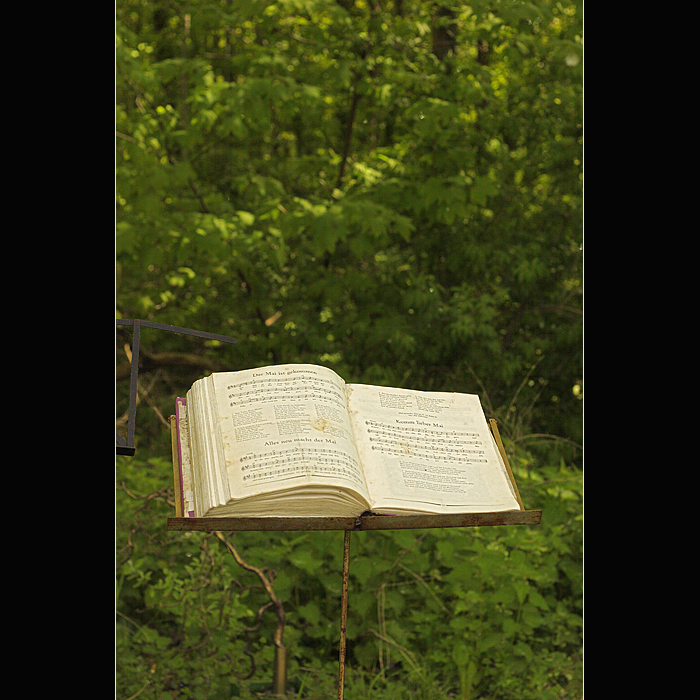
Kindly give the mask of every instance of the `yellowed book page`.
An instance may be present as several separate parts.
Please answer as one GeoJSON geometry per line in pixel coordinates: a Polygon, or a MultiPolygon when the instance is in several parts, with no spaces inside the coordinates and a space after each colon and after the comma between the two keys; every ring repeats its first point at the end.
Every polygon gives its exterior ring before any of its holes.
{"type": "Polygon", "coordinates": [[[347,386],[348,406],[358,452],[363,465],[374,512],[388,513],[414,510],[433,513],[490,512],[519,509],[504,466],[499,456],[477,395],[440,392],[422,392],[403,389],[354,384],[347,386]]]}
{"type": "Polygon", "coordinates": [[[227,502],[230,498],[229,486],[225,471],[225,462],[220,429],[220,422],[210,376],[195,382],[187,393],[187,403],[190,455],[192,467],[194,499],[196,516],[201,517],[211,508],[227,502]]]}
{"type": "Polygon", "coordinates": [[[231,498],[248,497],[280,489],[317,484],[353,489],[366,500],[368,496],[348,416],[343,380],[333,371],[319,366],[302,364],[290,364],[211,375],[220,421],[231,498]]]}
{"type": "Polygon", "coordinates": [[[193,481],[191,467],[188,418],[186,405],[184,401],[178,400],[177,405],[178,438],[181,478],[182,495],[184,514],[186,517],[194,514],[195,507],[194,502],[193,481]]]}

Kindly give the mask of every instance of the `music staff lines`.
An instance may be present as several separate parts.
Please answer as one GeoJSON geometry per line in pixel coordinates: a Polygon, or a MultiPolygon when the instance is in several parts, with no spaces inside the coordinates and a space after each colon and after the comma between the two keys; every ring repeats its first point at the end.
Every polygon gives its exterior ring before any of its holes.
{"type": "Polygon", "coordinates": [[[290,387],[286,389],[258,387],[258,388],[227,395],[230,407],[256,403],[311,401],[325,401],[333,403],[343,408],[345,407],[345,400],[343,395],[336,390],[322,387],[310,387],[292,391],[290,387]]]}
{"type": "Polygon", "coordinates": [[[483,446],[482,440],[462,440],[446,437],[431,437],[414,435],[396,431],[375,429],[366,429],[369,435],[381,436],[373,439],[378,441],[381,440],[388,442],[408,442],[415,443],[419,446],[427,444],[431,446],[436,443],[443,444],[448,444],[458,446],[483,446]]]}
{"type": "Polygon", "coordinates": [[[243,389],[248,386],[260,387],[266,384],[273,384],[294,386],[305,385],[328,385],[333,388],[337,388],[337,384],[331,380],[322,378],[271,377],[251,379],[247,381],[229,385],[226,386],[227,391],[243,389]]]}
{"type": "Polygon", "coordinates": [[[392,456],[406,457],[411,456],[415,458],[441,462],[462,463],[486,463],[483,442],[479,439],[468,439],[479,437],[478,433],[452,430],[436,430],[423,427],[407,426],[394,426],[374,421],[366,421],[365,423],[372,451],[392,456]]]}
{"type": "Polygon", "coordinates": [[[421,426],[413,426],[409,425],[403,426],[395,426],[375,421],[367,420],[365,422],[368,432],[381,432],[385,434],[398,434],[403,435],[407,433],[414,433],[418,434],[424,439],[431,435],[431,439],[443,439],[450,438],[454,439],[461,438],[479,438],[479,432],[467,432],[452,430],[435,430],[421,426]]]}
{"type": "Polygon", "coordinates": [[[241,459],[241,468],[244,482],[283,477],[295,474],[302,477],[307,474],[316,475],[343,476],[360,483],[359,466],[356,461],[344,452],[328,448],[322,448],[292,447],[287,449],[258,454],[244,455],[241,459]]]}
{"type": "Polygon", "coordinates": [[[434,462],[465,463],[485,463],[489,461],[481,456],[485,454],[483,450],[451,450],[448,448],[433,448],[431,451],[411,446],[406,443],[397,442],[393,445],[389,445],[381,441],[379,445],[372,445],[370,449],[381,453],[399,457],[412,457],[418,459],[426,459],[434,462]]]}

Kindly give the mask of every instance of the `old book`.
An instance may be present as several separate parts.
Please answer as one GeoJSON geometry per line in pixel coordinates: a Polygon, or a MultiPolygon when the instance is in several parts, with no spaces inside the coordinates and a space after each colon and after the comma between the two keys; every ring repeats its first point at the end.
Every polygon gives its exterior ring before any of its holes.
{"type": "Polygon", "coordinates": [[[309,516],[358,516],[366,512],[391,515],[473,513],[521,510],[515,484],[489,429],[478,395],[444,392],[431,392],[347,383],[331,369],[309,364],[288,364],[241,371],[216,373],[195,382],[184,398],[177,400],[176,437],[183,514],[190,517],[309,516]]]}

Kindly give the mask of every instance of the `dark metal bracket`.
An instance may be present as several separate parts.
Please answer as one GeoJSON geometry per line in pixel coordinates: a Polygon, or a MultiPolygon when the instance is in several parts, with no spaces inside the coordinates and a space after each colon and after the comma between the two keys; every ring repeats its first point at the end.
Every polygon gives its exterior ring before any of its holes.
{"type": "Polygon", "coordinates": [[[165,324],[135,319],[117,319],[115,324],[133,327],[129,404],[127,435],[126,440],[117,433],[116,438],[116,454],[121,455],[133,456],[135,452],[134,442],[136,409],[140,335],[141,328],[145,327],[168,331],[173,333],[189,335],[229,343],[237,343],[236,338],[165,324]]]}

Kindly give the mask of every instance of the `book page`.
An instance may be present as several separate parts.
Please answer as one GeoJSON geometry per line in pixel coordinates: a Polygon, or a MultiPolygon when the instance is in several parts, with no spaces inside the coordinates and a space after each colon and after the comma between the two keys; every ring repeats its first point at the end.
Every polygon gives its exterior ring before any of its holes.
{"type": "MultiPolygon", "coordinates": [[[[178,457],[180,472],[182,494],[181,492],[183,514],[188,517],[193,517],[195,509],[194,501],[193,484],[191,469],[189,437],[188,419],[185,399],[178,398],[176,402],[177,415],[178,457]]],[[[177,493],[174,497],[178,497],[177,493]]]]}
{"type": "Polygon", "coordinates": [[[365,385],[347,385],[349,410],[359,454],[362,462],[374,512],[397,513],[408,510],[438,513],[485,512],[520,509],[486,421],[478,395],[441,392],[425,392],[365,385]]]}
{"type": "Polygon", "coordinates": [[[194,508],[195,513],[199,518],[212,507],[228,502],[230,498],[229,484],[225,469],[225,460],[220,428],[220,424],[211,377],[194,382],[186,396],[187,412],[187,425],[189,436],[190,459],[193,482],[194,508]]]}
{"type": "Polygon", "coordinates": [[[331,370],[319,366],[298,364],[276,366],[211,375],[216,396],[231,494],[232,498],[247,497],[277,489],[316,484],[354,489],[367,500],[367,493],[347,411],[343,380],[331,370]]]}

